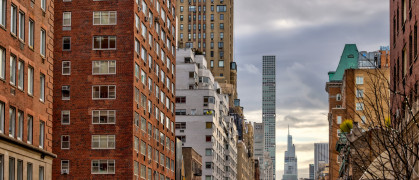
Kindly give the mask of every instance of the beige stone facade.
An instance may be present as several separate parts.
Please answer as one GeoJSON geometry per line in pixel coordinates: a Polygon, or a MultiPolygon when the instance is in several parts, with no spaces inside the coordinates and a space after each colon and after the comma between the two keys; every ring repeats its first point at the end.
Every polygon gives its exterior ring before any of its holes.
{"type": "Polygon", "coordinates": [[[178,15],[178,32],[177,30],[178,44],[178,48],[194,48],[197,52],[205,54],[209,69],[211,69],[216,81],[220,83],[224,91],[231,95],[231,101],[237,98],[236,91],[237,69],[233,59],[233,28],[234,0],[179,0],[177,4],[176,14],[178,15]]]}
{"type": "Polygon", "coordinates": [[[0,166],[3,170],[3,177],[0,177],[0,179],[13,179],[22,177],[22,179],[51,180],[52,162],[54,155],[46,151],[27,145],[12,138],[0,134],[0,166]],[[28,178],[31,174],[32,178],[28,178]],[[13,166],[14,168],[9,167],[13,166]]]}
{"type": "Polygon", "coordinates": [[[254,141],[253,134],[254,136],[253,129],[253,125],[250,123],[245,123],[244,126],[243,137],[243,141],[239,141],[238,144],[237,149],[238,153],[237,154],[238,158],[237,163],[237,179],[244,180],[249,180],[254,178],[255,174],[255,160],[253,156],[253,139],[254,141]]]}

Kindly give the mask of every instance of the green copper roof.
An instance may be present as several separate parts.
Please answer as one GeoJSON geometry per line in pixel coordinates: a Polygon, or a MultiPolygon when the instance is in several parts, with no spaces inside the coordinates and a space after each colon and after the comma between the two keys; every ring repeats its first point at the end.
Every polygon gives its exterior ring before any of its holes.
{"type": "Polygon", "coordinates": [[[356,44],[346,44],[342,53],[342,55],[338,66],[336,70],[337,71],[330,72],[328,73],[329,77],[329,82],[334,81],[342,81],[343,77],[343,75],[346,69],[357,69],[358,67],[358,50],[356,44]]]}

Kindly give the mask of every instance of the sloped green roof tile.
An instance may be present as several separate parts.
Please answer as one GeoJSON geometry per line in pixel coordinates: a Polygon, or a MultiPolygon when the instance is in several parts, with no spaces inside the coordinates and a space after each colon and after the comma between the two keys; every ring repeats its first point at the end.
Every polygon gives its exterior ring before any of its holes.
{"type": "Polygon", "coordinates": [[[328,73],[329,77],[329,82],[336,81],[342,81],[344,73],[346,69],[357,69],[358,67],[358,57],[359,55],[358,50],[356,44],[345,44],[344,50],[343,50],[339,64],[335,72],[330,72],[328,73]]]}

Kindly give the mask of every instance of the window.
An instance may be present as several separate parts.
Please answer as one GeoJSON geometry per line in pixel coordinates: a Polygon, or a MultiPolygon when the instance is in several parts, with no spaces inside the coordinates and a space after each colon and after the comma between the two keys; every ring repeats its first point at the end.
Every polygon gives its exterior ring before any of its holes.
{"type": "Polygon", "coordinates": [[[9,180],[15,180],[15,159],[13,157],[9,157],[9,180]]]}
{"type": "Polygon", "coordinates": [[[134,137],[134,150],[138,152],[139,150],[139,138],[135,136],[134,137]]]}
{"type": "Polygon", "coordinates": [[[224,67],[224,61],[223,60],[219,60],[218,63],[219,68],[220,67],[224,67]]]}
{"type": "Polygon", "coordinates": [[[92,86],[93,99],[115,99],[116,97],[116,86],[114,85],[104,85],[100,86],[98,85],[96,86],[92,86]]]}
{"type": "Polygon", "coordinates": [[[5,125],[5,105],[4,103],[0,101],[0,133],[5,133],[4,127],[5,125]]]}
{"type": "Polygon", "coordinates": [[[15,34],[16,36],[17,32],[17,8],[13,3],[11,6],[11,30],[10,28],[11,33],[15,34]]]}
{"type": "Polygon", "coordinates": [[[71,37],[63,37],[62,41],[63,45],[62,47],[63,51],[70,51],[71,49],[71,37]]]}
{"type": "Polygon", "coordinates": [[[92,113],[92,123],[95,124],[115,124],[115,117],[116,111],[114,110],[93,110],[92,113]]]}
{"type": "MultiPolygon", "coordinates": [[[[6,25],[6,12],[7,0],[0,0],[0,25],[5,27],[6,25]]],[[[1,176],[0,178],[1,180],[1,176]]]]}
{"type": "Polygon", "coordinates": [[[224,14],[220,14],[220,20],[224,20],[224,14]]]}
{"type": "Polygon", "coordinates": [[[33,178],[33,165],[31,163],[27,163],[27,180],[32,180],[33,178]]]}
{"type": "Polygon", "coordinates": [[[363,80],[364,80],[362,76],[357,76],[356,79],[356,84],[360,84],[359,85],[363,84],[363,80]]]}
{"type": "Polygon", "coordinates": [[[43,166],[39,166],[39,180],[44,180],[44,167],[43,166]]]}
{"type": "Polygon", "coordinates": [[[206,129],[211,129],[213,124],[212,122],[206,122],[206,129]]]}
{"type": "Polygon", "coordinates": [[[213,154],[213,150],[211,149],[206,149],[205,152],[206,156],[212,156],[213,154]]]}
{"type": "Polygon", "coordinates": [[[141,165],[141,171],[140,175],[141,173],[140,177],[143,179],[145,179],[146,173],[146,167],[143,165],[141,165]]]}
{"type": "Polygon", "coordinates": [[[24,88],[24,63],[23,61],[19,61],[18,64],[18,88],[21,90],[25,89],[24,88]]]}
{"type": "Polygon", "coordinates": [[[16,85],[16,57],[14,55],[10,55],[10,84],[15,85],[16,85]]]}
{"type": "Polygon", "coordinates": [[[24,113],[22,111],[18,111],[18,127],[17,138],[20,140],[24,139],[23,138],[23,130],[24,122],[23,124],[24,120],[24,113]]]}
{"type": "Polygon", "coordinates": [[[63,27],[70,27],[71,25],[71,12],[63,12],[63,27]]]}
{"type": "Polygon", "coordinates": [[[21,160],[17,160],[17,180],[23,180],[23,161],[21,160]]]}
{"type": "Polygon", "coordinates": [[[336,97],[336,101],[341,101],[342,96],[340,95],[342,94],[337,94],[336,97]]]}
{"type": "Polygon", "coordinates": [[[141,147],[140,145],[141,154],[144,155],[146,154],[146,143],[143,141],[141,141],[141,147]]]}
{"type": "Polygon", "coordinates": [[[92,135],[92,149],[115,149],[115,135],[92,135]]]}
{"type": "Polygon", "coordinates": [[[139,114],[136,112],[134,112],[134,123],[138,128],[139,126],[139,120],[140,122],[139,118],[139,114]]]}
{"type": "Polygon", "coordinates": [[[71,73],[71,62],[69,61],[63,61],[62,64],[62,75],[70,75],[71,73]]]}
{"type": "Polygon", "coordinates": [[[40,74],[40,101],[44,102],[45,98],[45,76],[44,74],[40,74]]]}
{"type": "Polygon", "coordinates": [[[179,115],[186,115],[186,109],[176,109],[176,113],[174,114],[179,115]]]}
{"type": "Polygon", "coordinates": [[[135,76],[138,80],[140,77],[140,67],[136,62],[134,67],[135,67],[134,71],[135,69],[135,76]]]}
{"type": "Polygon", "coordinates": [[[203,99],[204,103],[204,106],[208,106],[208,103],[214,104],[215,102],[215,98],[212,96],[204,96],[204,101],[203,99]]]}
{"type": "Polygon", "coordinates": [[[227,8],[226,5],[217,5],[217,12],[226,12],[227,8]]]}
{"type": "Polygon", "coordinates": [[[62,100],[70,100],[70,86],[66,85],[64,86],[62,86],[62,100]]]}
{"type": "Polygon", "coordinates": [[[135,180],[136,179],[138,179],[139,171],[139,162],[135,161],[134,162],[134,176],[136,176],[135,180]]]}
{"type": "MultiPolygon", "coordinates": [[[[45,30],[41,28],[40,35],[40,54],[43,56],[45,56],[46,50],[46,32],[45,30]]],[[[42,0],[40,1],[44,1],[46,0],[42,0]]]]}
{"type": "Polygon", "coordinates": [[[16,109],[14,107],[10,107],[9,110],[9,135],[10,137],[14,137],[15,135],[15,126],[16,118],[15,120],[16,116],[16,109]]]}
{"type": "Polygon", "coordinates": [[[364,94],[364,90],[358,89],[356,91],[356,97],[359,98],[363,98],[364,94]]]}
{"type": "Polygon", "coordinates": [[[93,75],[97,75],[112,74],[116,74],[116,61],[114,60],[108,60],[106,61],[93,61],[92,63],[93,75]]]}
{"type": "Polygon", "coordinates": [[[92,160],[92,168],[91,173],[94,174],[114,174],[115,172],[115,160],[92,160]]]}
{"type": "Polygon", "coordinates": [[[342,116],[337,116],[337,124],[341,124],[342,122],[342,116]]]}
{"type": "Polygon", "coordinates": [[[19,12],[19,39],[22,41],[26,40],[25,39],[25,14],[23,12],[19,12]]]}
{"type": "Polygon", "coordinates": [[[364,110],[364,104],[362,103],[356,103],[356,109],[357,111],[364,110]]]}
{"type": "Polygon", "coordinates": [[[220,29],[224,29],[224,23],[220,23],[220,29]]]}
{"type": "Polygon", "coordinates": [[[93,25],[116,25],[117,21],[117,12],[115,11],[95,11],[97,12],[93,12],[93,25]]]}
{"type": "Polygon", "coordinates": [[[176,103],[186,103],[186,97],[184,96],[180,96],[182,97],[176,97],[176,103]]]}
{"type": "Polygon", "coordinates": [[[179,129],[186,129],[186,122],[178,122],[174,125],[177,126],[174,128],[179,129]]]}
{"type": "Polygon", "coordinates": [[[361,116],[361,120],[364,125],[366,122],[366,116],[361,116]]]}
{"type": "Polygon", "coordinates": [[[33,131],[33,117],[30,115],[28,115],[27,122],[27,141],[30,145],[32,143],[33,131]]]}
{"type": "Polygon", "coordinates": [[[45,129],[45,125],[44,121],[40,121],[40,129],[39,134],[40,132],[39,139],[39,146],[40,148],[44,148],[44,143],[45,129]]]}
{"type": "Polygon", "coordinates": [[[211,162],[206,162],[205,165],[206,169],[211,169],[212,167],[213,169],[212,164],[211,162]]]}
{"type": "Polygon", "coordinates": [[[61,149],[70,149],[70,136],[68,135],[62,135],[61,138],[61,149]]]}
{"type": "Polygon", "coordinates": [[[142,38],[146,38],[147,32],[147,28],[144,23],[142,23],[141,28],[141,35],[144,37],[142,38]]]}
{"type": "Polygon", "coordinates": [[[33,48],[34,46],[34,21],[31,19],[29,19],[29,23],[28,38],[28,43],[30,48],[33,48]]]}
{"type": "Polygon", "coordinates": [[[207,135],[205,139],[206,139],[206,142],[212,142],[212,136],[211,135],[207,135]]]}
{"type": "Polygon", "coordinates": [[[29,65],[28,70],[28,93],[29,95],[33,95],[34,85],[34,71],[33,67],[30,67],[29,65]]]}
{"type": "Polygon", "coordinates": [[[46,0],[41,0],[41,8],[44,12],[46,9],[46,0]]]}
{"type": "Polygon", "coordinates": [[[4,50],[1,46],[0,48],[0,79],[5,79],[6,63],[6,55],[5,48],[4,50]]]}
{"type": "Polygon", "coordinates": [[[69,164],[69,160],[61,160],[61,174],[69,174],[69,166],[70,168],[69,164]]]}
{"type": "Polygon", "coordinates": [[[93,39],[93,50],[115,50],[116,48],[116,36],[94,36],[93,39]]]}
{"type": "Polygon", "coordinates": [[[70,111],[68,110],[65,110],[61,111],[61,123],[65,125],[71,124],[70,123],[70,111]]]}

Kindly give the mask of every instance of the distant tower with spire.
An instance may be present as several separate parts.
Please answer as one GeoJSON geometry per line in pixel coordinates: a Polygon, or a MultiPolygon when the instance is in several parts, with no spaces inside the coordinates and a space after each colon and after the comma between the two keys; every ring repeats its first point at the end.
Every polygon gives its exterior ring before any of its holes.
{"type": "Polygon", "coordinates": [[[295,146],[292,141],[292,136],[290,135],[289,124],[288,126],[288,134],[287,147],[287,151],[285,151],[284,164],[284,172],[282,180],[296,180],[298,179],[298,175],[297,158],[295,152],[295,146]]]}

